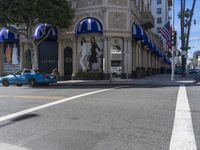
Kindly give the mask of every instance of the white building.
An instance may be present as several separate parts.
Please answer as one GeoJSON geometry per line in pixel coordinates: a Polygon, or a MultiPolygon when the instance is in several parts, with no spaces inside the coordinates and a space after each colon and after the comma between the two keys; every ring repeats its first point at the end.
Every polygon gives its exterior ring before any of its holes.
{"type": "Polygon", "coordinates": [[[172,3],[172,0],[152,0],[151,3],[151,11],[155,19],[154,25],[156,25],[152,29],[153,32],[160,35],[160,28],[162,28],[169,20],[169,10],[172,3]]]}

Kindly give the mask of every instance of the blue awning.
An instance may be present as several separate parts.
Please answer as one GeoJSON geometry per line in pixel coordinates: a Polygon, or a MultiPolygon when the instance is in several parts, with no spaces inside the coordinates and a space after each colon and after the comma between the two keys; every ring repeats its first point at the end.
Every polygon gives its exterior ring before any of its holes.
{"type": "Polygon", "coordinates": [[[152,44],[152,53],[157,54],[157,51],[156,46],[153,42],[152,44]]]}
{"type": "MultiPolygon", "coordinates": [[[[40,24],[36,27],[33,37],[38,40],[41,39],[46,36],[51,27],[51,25],[44,23],[45,24],[40,24]]],[[[57,33],[58,35],[57,30],[56,28],[55,28],[53,28],[48,37],[48,39],[57,39],[57,33]]]]}
{"type": "Polygon", "coordinates": [[[143,39],[141,42],[142,44],[148,46],[149,42],[149,39],[147,35],[146,36],[146,32],[145,34],[144,32],[143,39]]]}
{"type": "Polygon", "coordinates": [[[103,27],[100,21],[94,18],[86,18],[82,20],[77,24],[76,29],[76,35],[84,34],[93,33],[103,33],[103,27]]]}
{"type": "Polygon", "coordinates": [[[133,23],[132,28],[132,37],[136,40],[143,40],[144,38],[144,32],[140,25],[138,25],[135,23],[133,23]]]}
{"type": "Polygon", "coordinates": [[[167,56],[165,54],[164,56],[164,63],[165,63],[169,65],[171,64],[171,62],[167,56]]]}
{"type": "Polygon", "coordinates": [[[5,43],[15,43],[19,42],[19,35],[9,31],[8,29],[4,28],[2,28],[0,32],[0,42],[5,43]]]}

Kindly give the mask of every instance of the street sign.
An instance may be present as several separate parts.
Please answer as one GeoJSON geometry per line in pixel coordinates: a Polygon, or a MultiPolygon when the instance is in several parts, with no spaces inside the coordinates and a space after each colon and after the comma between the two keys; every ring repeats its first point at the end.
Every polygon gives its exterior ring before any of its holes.
{"type": "Polygon", "coordinates": [[[182,51],[181,54],[182,55],[186,56],[187,52],[186,51],[182,51]]]}

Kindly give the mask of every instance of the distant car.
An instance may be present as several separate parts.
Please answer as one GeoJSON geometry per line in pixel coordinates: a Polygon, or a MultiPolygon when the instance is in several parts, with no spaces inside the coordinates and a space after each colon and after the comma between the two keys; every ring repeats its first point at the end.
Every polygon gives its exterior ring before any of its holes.
{"type": "Polygon", "coordinates": [[[18,71],[11,75],[5,76],[0,78],[0,84],[1,82],[3,86],[16,85],[18,86],[27,85],[27,84],[31,86],[41,85],[42,84],[47,85],[51,83],[56,83],[57,81],[56,77],[52,75],[44,73],[42,73],[36,70],[26,69],[18,71]]]}
{"type": "Polygon", "coordinates": [[[189,69],[188,72],[190,74],[197,74],[199,71],[199,69],[189,69]]]}
{"type": "Polygon", "coordinates": [[[182,67],[178,66],[175,68],[175,74],[182,74],[182,67]]]}
{"type": "Polygon", "coordinates": [[[112,66],[111,68],[111,72],[113,77],[117,77],[121,76],[122,71],[121,70],[121,66],[112,66]]]}

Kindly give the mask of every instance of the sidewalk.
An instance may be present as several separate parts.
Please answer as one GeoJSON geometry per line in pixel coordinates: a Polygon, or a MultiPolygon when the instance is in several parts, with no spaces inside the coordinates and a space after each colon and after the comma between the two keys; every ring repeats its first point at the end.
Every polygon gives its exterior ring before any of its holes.
{"type": "MultiPolygon", "coordinates": [[[[111,80],[73,80],[59,81],[53,85],[62,86],[76,86],[81,85],[79,86],[88,85],[102,85],[100,86],[107,85],[147,85],[154,86],[152,85],[159,86],[178,86],[182,84],[187,85],[194,85],[195,81],[192,77],[183,77],[180,75],[175,75],[174,80],[175,81],[171,81],[171,75],[169,74],[158,74],[160,75],[156,75],[144,78],[136,79],[126,79],[114,78],[111,80]]],[[[1,87],[3,85],[1,84],[0,84],[1,87]]]]}
{"type": "Polygon", "coordinates": [[[138,79],[124,79],[114,78],[111,80],[76,80],[62,81],[58,81],[57,85],[58,84],[63,85],[153,85],[170,86],[178,86],[182,84],[189,85],[190,85],[194,84],[195,80],[190,77],[183,77],[179,75],[177,75],[174,77],[174,81],[171,81],[171,75],[169,74],[158,74],[160,75],[156,75],[144,78],[138,79]]]}

